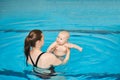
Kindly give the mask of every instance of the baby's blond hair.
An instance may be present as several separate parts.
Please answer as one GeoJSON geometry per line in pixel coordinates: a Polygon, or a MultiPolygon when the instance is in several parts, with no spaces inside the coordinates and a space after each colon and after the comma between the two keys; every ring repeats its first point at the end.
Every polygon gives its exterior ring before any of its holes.
{"type": "Polygon", "coordinates": [[[66,35],[67,38],[69,38],[70,34],[68,31],[62,31],[58,34],[61,34],[66,35]]]}

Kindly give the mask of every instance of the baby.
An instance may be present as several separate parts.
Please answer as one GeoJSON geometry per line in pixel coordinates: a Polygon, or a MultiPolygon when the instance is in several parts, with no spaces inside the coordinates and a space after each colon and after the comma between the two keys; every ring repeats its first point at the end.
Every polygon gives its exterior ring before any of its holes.
{"type": "Polygon", "coordinates": [[[55,42],[54,42],[49,46],[49,48],[47,49],[47,52],[51,52],[54,53],[56,56],[57,57],[63,61],[63,63],[66,63],[69,60],[69,56],[70,56],[70,50],[69,50],[70,48],[75,48],[78,49],[79,51],[82,51],[82,48],[75,44],[69,43],[68,40],[70,35],[68,31],[61,31],[58,35],[57,39],[56,40],[55,42]],[[66,57],[64,58],[64,56],[66,57]],[[66,55],[66,56],[65,56],[66,55]]]}

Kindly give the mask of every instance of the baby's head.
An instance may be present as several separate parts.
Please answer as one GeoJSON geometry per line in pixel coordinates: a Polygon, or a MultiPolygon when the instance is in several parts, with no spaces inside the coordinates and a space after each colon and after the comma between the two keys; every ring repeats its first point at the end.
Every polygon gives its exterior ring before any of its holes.
{"type": "Polygon", "coordinates": [[[57,39],[57,43],[61,45],[67,42],[70,35],[68,31],[61,31],[58,35],[57,39]]]}
{"type": "Polygon", "coordinates": [[[65,38],[69,38],[70,35],[68,31],[62,31],[58,34],[61,36],[62,35],[63,37],[63,34],[65,38]]]}

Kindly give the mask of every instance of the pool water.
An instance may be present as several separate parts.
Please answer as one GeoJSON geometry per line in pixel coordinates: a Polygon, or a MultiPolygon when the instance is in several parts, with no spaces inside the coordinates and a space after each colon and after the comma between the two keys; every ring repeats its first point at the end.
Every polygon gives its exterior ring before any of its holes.
{"type": "Polygon", "coordinates": [[[105,0],[107,1],[101,0],[99,1],[97,0],[50,0],[52,1],[46,0],[22,0],[24,1],[16,0],[0,0],[0,36],[1,34],[0,43],[0,51],[1,49],[0,58],[0,80],[42,80],[42,79],[36,76],[31,72],[31,68],[30,66],[26,66],[24,52],[24,40],[27,34],[33,29],[39,29],[43,31],[45,37],[45,41],[44,45],[42,49],[44,51],[46,51],[48,47],[56,38],[58,34],[61,30],[68,30],[70,33],[70,37],[69,42],[76,44],[82,47],[84,51],[80,52],[75,49],[71,49],[70,60],[64,65],[56,66],[55,68],[58,75],[51,78],[51,80],[120,80],[120,25],[120,8],[119,10],[120,4],[119,6],[120,2],[119,0],[105,0]]]}

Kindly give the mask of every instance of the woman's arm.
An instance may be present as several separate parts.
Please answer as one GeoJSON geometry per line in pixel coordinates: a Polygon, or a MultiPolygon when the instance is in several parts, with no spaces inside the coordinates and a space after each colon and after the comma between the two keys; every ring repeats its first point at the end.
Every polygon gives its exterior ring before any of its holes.
{"type": "Polygon", "coordinates": [[[70,49],[67,48],[67,53],[65,59],[63,60],[63,64],[64,64],[69,60],[70,56],[70,49]]]}
{"type": "Polygon", "coordinates": [[[56,66],[62,64],[62,61],[55,56],[54,54],[50,53],[44,53],[40,58],[40,59],[37,66],[41,68],[48,68],[53,65],[54,66],[56,66]]]}
{"type": "Polygon", "coordinates": [[[53,54],[50,55],[51,65],[52,65],[56,66],[62,64],[62,61],[53,54]]]}

